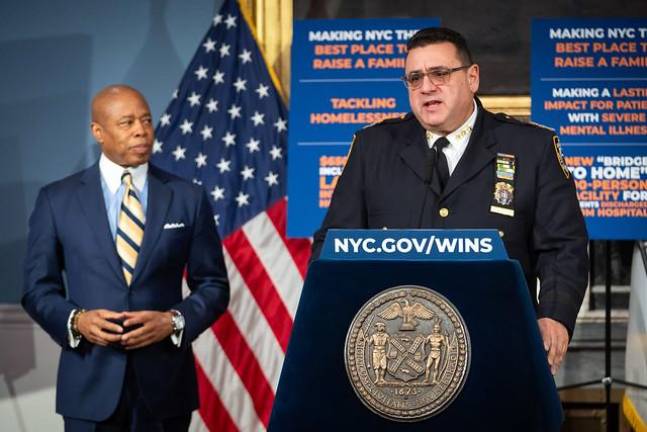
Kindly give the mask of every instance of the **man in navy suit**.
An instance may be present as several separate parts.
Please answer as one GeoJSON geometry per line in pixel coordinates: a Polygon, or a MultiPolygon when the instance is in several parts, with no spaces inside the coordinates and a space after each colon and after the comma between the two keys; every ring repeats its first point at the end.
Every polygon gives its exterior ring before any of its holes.
{"type": "Polygon", "coordinates": [[[22,305],[62,348],[58,373],[56,409],[63,416],[67,431],[101,431],[142,430],[186,431],[190,422],[191,411],[199,407],[194,362],[190,343],[225,311],[229,298],[229,286],[220,243],[208,198],[201,188],[148,164],[154,138],[151,112],[143,96],[130,86],[114,85],[101,90],[93,99],[91,130],[102,151],[99,161],[92,167],[46,186],[40,192],[31,216],[22,305]],[[184,272],[191,294],[183,300],[182,281],[184,272]]]}
{"type": "Polygon", "coordinates": [[[537,125],[520,122],[504,114],[494,114],[485,110],[475,95],[479,86],[479,66],[474,63],[465,39],[457,32],[444,28],[428,28],[418,31],[408,42],[404,81],[407,88],[412,112],[402,118],[387,120],[356,133],[348,160],[334,192],[330,207],[320,230],[314,235],[313,257],[317,257],[327,230],[333,228],[492,228],[499,231],[510,257],[520,261],[537,312],[538,324],[552,371],[556,373],[564,357],[588,281],[587,233],[570,173],[564,162],[555,132],[537,125]],[[542,282],[537,302],[537,277],[542,282]]]}

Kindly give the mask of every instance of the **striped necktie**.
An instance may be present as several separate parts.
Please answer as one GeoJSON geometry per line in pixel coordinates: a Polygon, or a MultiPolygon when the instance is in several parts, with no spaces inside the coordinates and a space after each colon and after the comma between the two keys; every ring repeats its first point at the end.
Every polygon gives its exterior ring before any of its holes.
{"type": "Polygon", "coordinates": [[[132,182],[132,174],[125,170],[121,178],[122,182],[125,186],[125,190],[118,219],[118,223],[116,237],[116,246],[118,254],[121,259],[123,273],[128,286],[130,286],[140,249],[144,232],[145,217],[141,203],[135,192],[132,182]]]}

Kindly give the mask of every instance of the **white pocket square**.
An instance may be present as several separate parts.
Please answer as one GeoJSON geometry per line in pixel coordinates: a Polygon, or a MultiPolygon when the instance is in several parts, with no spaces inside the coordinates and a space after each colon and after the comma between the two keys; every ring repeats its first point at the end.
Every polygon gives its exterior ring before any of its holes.
{"type": "Polygon", "coordinates": [[[177,229],[184,228],[185,227],[184,223],[180,222],[181,223],[166,223],[163,228],[165,230],[173,229],[177,229]]]}

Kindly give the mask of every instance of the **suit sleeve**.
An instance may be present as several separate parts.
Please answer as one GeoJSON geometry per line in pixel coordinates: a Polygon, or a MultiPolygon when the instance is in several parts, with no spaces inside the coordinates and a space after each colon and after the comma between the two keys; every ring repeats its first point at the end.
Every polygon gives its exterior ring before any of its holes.
{"type": "Polygon", "coordinates": [[[545,147],[538,171],[537,196],[535,211],[535,222],[533,232],[533,246],[537,257],[536,268],[540,281],[538,317],[550,317],[565,325],[571,336],[588,282],[589,264],[587,251],[588,239],[585,224],[578,202],[574,183],[561,159],[561,153],[558,146],[557,136],[552,137],[553,142],[545,147]]]}
{"type": "Polygon", "coordinates": [[[69,348],[67,324],[71,311],[77,307],[67,299],[62,274],[64,264],[62,248],[57,234],[50,201],[46,189],[42,189],[38,195],[34,209],[29,221],[29,230],[27,250],[24,267],[24,279],[23,294],[21,302],[24,308],[33,319],[63,348],[69,348]]]}
{"type": "Polygon", "coordinates": [[[335,228],[365,228],[367,224],[367,214],[364,196],[364,173],[362,157],[362,151],[361,134],[358,133],[354,138],[346,164],[334,191],[330,206],[320,229],[315,232],[312,249],[311,261],[318,258],[328,229],[335,228]]]}
{"type": "Polygon", "coordinates": [[[181,312],[185,319],[185,327],[182,340],[182,346],[188,346],[198,335],[212,324],[227,308],[230,293],[226,267],[224,261],[222,248],[206,193],[201,191],[187,264],[187,283],[192,294],[173,308],[181,312]]]}

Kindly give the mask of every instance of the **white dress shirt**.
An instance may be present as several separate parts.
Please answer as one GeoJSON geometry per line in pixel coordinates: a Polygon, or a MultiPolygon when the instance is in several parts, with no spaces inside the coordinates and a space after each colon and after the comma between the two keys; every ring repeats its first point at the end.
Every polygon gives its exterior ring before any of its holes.
{"type": "MultiPolygon", "coordinates": [[[[443,150],[447,160],[450,177],[465,151],[472,133],[476,119],[478,107],[475,101],[473,101],[473,109],[472,113],[464,123],[454,131],[445,136],[450,143],[443,150]]],[[[442,136],[444,136],[427,131],[426,136],[429,147],[432,148],[436,140],[442,136]]]]}

